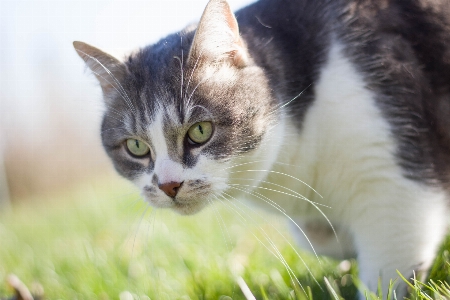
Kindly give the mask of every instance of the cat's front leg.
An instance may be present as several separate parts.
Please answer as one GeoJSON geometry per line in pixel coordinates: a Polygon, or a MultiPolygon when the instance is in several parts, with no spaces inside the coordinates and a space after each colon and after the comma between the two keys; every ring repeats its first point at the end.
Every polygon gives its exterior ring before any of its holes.
{"type": "MultiPolygon", "coordinates": [[[[372,292],[376,293],[380,279],[383,293],[383,299],[386,297],[391,280],[395,280],[393,287],[398,299],[403,299],[407,294],[407,284],[399,276],[397,271],[409,280],[415,274],[418,279],[420,275],[425,275],[433,261],[440,243],[446,233],[446,210],[441,201],[432,201],[437,199],[423,198],[396,209],[396,204],[389,207],[372,208],[368,213],[361,214],[361,218],[354,223],[353,229],[355,246],[358,252],[357,257],[359,265],[359,277],[363,284],[372,292]]],[[[365,299],[361,294],[360,298],[365,299]]]]}

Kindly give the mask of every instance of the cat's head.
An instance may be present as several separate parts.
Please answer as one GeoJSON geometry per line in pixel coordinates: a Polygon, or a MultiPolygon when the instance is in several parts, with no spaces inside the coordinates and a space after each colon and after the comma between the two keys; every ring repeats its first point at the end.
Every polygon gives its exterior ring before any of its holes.
{"type": "MultiPolygon", "coordinates": [[[[123,62],[93,47],[81,42],[74,42],[74,47],[98,79],[102,88],[106,106],[101,135],[103,144],[117,171],[122,175],[132,181],[140,188],[145,199],[153,206],[171,208],[183,214],[195,213],[226,191],[238,165],[254,162],[268,169],[276,155],[274,149],[279,141],[273,131],[278,121],[278,113],[275,100],[263,70],[255,65],[239,32],[237,22],[227,3],[221,0],[210,0],[197,28],[190,28],[166,38],[131,55],[123,62]]],[[[263,174],[250,174],[256,180],[262,178],[263,174]]],[[[248,186],[254,183],[244,182],[248,186]]]]}

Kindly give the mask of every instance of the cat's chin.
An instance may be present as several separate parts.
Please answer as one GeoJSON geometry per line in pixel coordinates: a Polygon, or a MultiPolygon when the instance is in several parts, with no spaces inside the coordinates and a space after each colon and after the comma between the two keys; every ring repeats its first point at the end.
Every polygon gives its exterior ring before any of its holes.
{"type": "Polygon", "coordinates": [[[174,199],[165,196],[159,197],[153,194],[143,193],[143,197],[144,201],[148,203],[152,207],[160,209],[170,209],[176,212],[181,215],[191,215],[195,214],[199,212],[208,205],[209,201],[207,199],[205,194],[201,195],[193,196],[187,198],[183,197],[178,197],[174,199]]]}
{"type": "Polygon", "coordinates": [[[191,215],[195,214],[199,212],[206,206],[208,202],[206,201],[197,201],[193,202],[185,203],[175,202],[171,209],[181,215],[191,215]]]}

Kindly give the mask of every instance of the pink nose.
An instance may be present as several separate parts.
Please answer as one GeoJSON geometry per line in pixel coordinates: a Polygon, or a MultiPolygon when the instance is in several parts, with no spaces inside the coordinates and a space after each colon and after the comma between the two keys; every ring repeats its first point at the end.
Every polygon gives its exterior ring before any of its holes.
{"type": "Polygon", "coordinates": [[[182,184],[182,181],[181,183],[177,182],[167,182],[169,183],[159,184],[158,185],[159,189],[165,192],[168,196],[173,198],[174,197],[177,195],[178,191],[182,184]]]}

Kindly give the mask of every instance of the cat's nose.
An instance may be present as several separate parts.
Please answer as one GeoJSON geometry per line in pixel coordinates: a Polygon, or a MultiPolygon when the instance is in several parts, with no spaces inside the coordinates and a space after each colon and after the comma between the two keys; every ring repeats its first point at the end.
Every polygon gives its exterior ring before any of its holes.
{"type": "Polygon", "coordinates": [[[176,196],[183,182],[167,182],[169,183],[159,184],[158,185],[159,189],[165,192],[165,194],[172,198],[176,196]]]}

